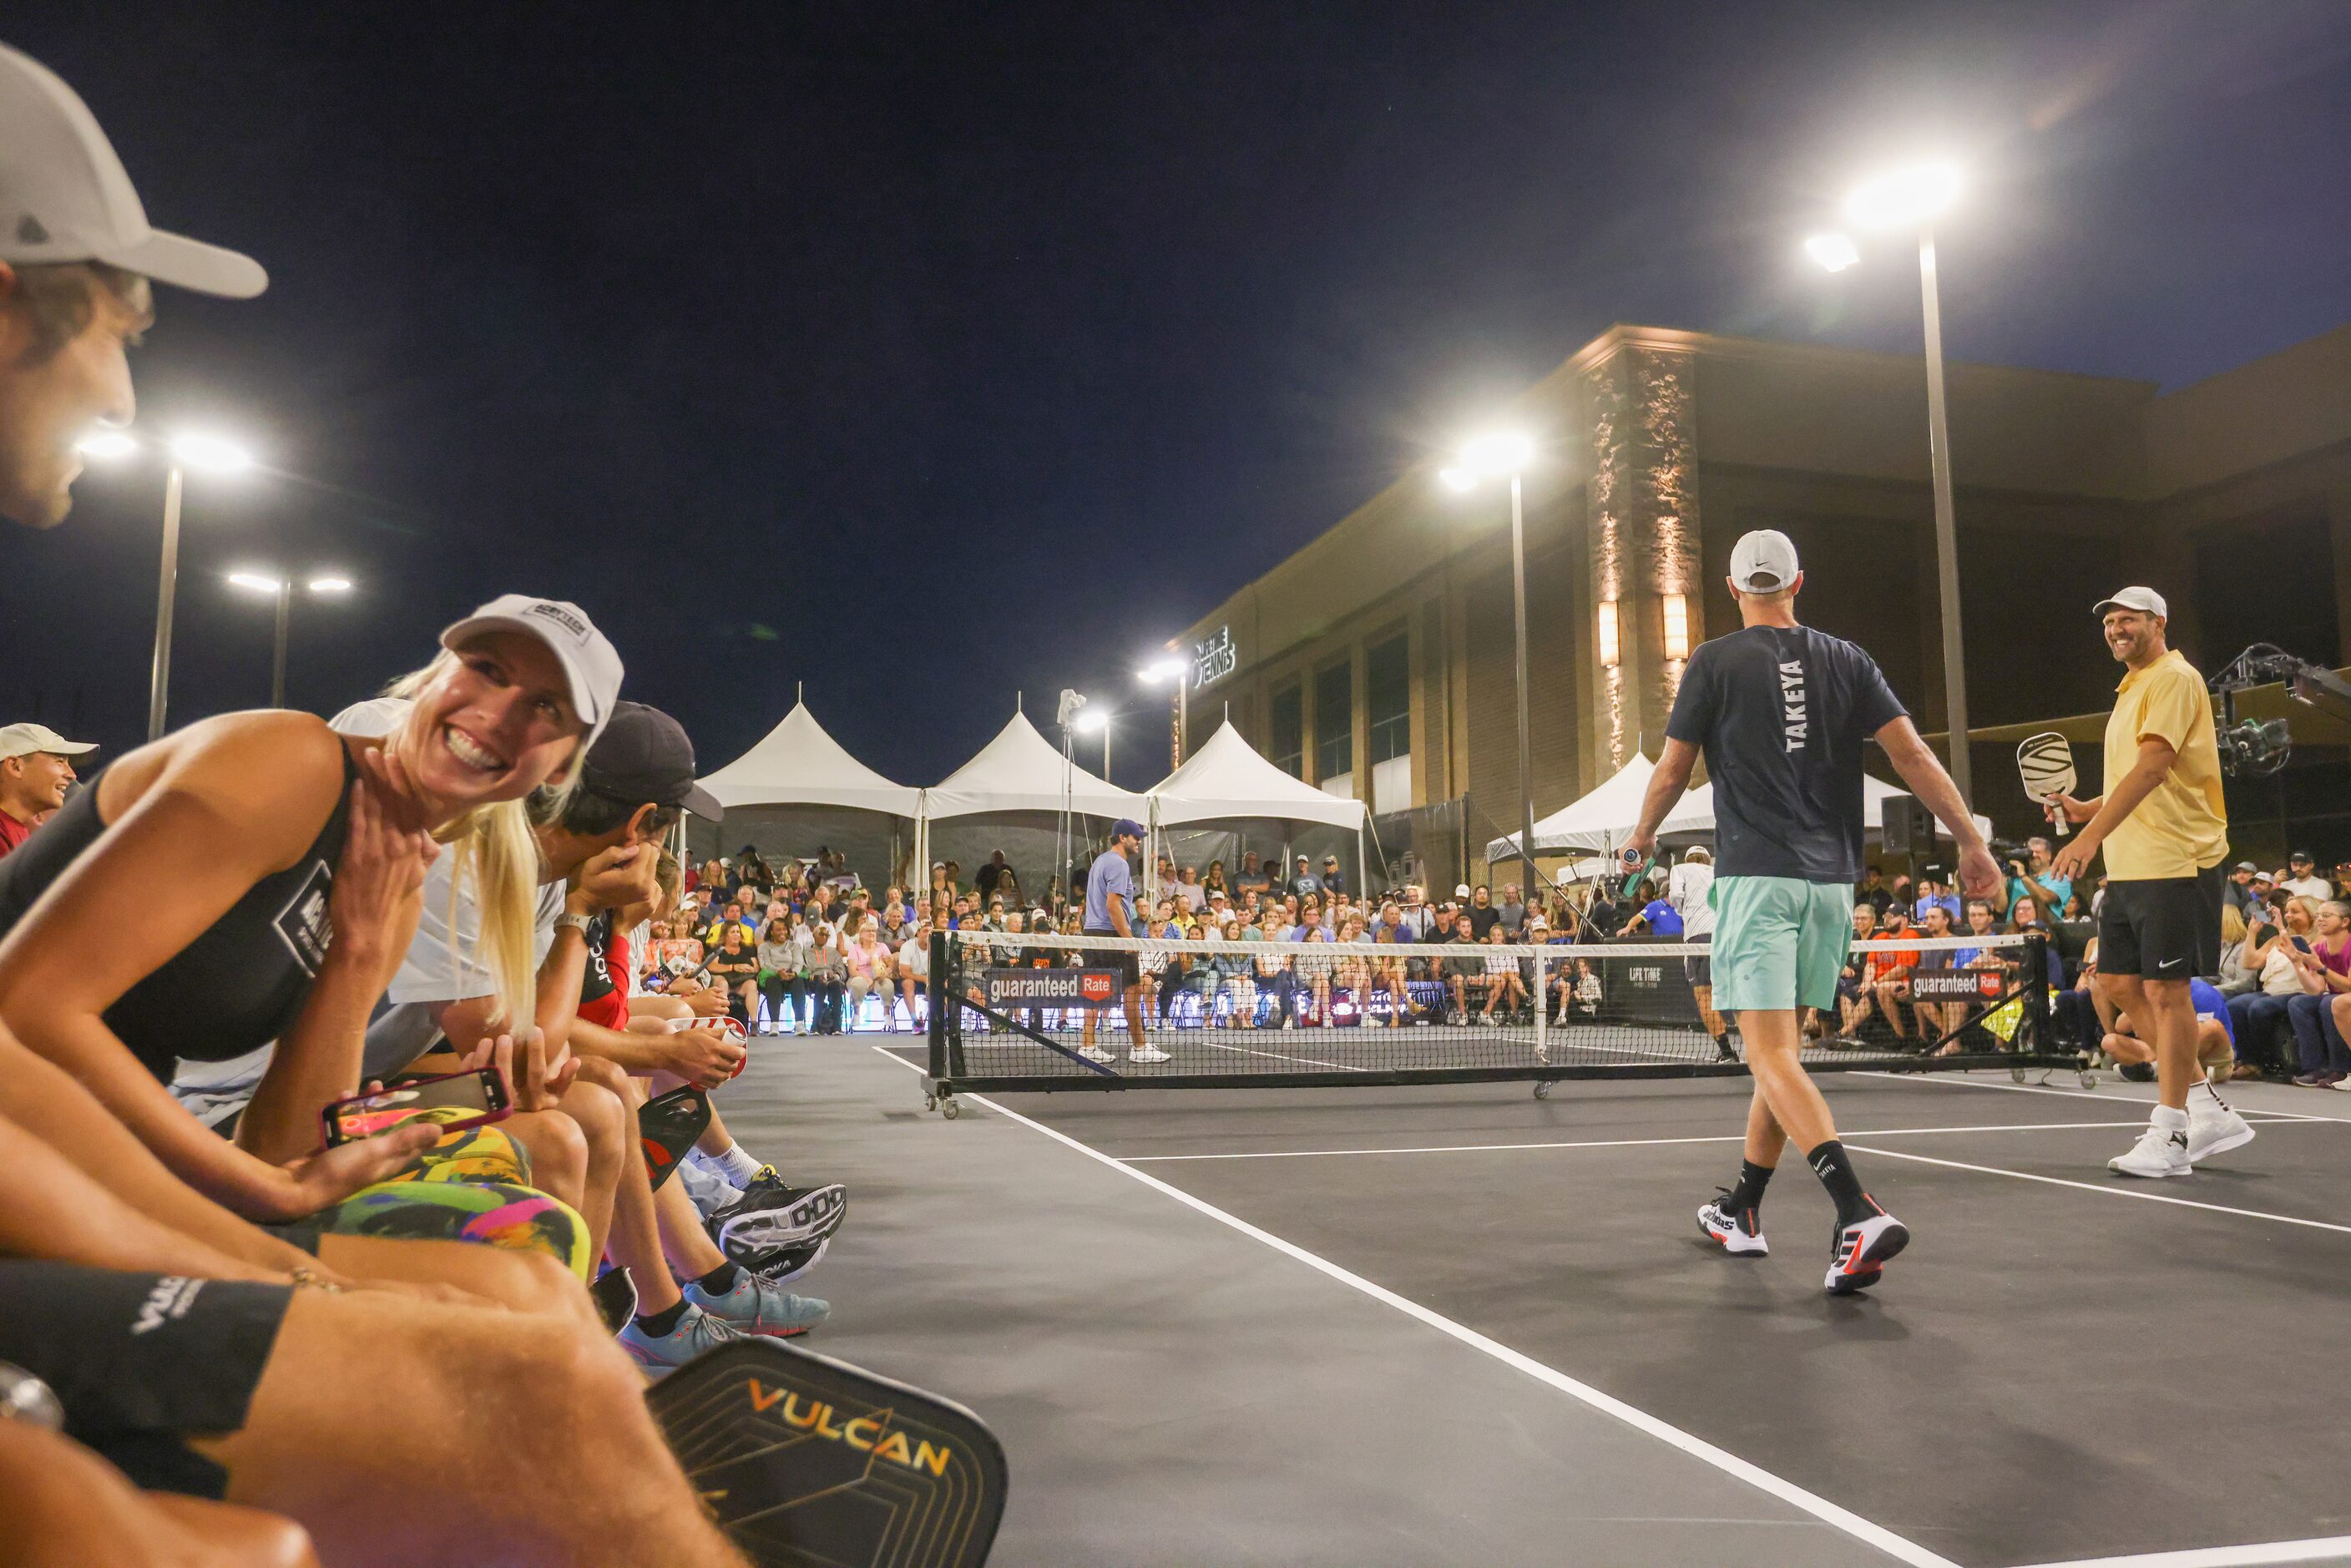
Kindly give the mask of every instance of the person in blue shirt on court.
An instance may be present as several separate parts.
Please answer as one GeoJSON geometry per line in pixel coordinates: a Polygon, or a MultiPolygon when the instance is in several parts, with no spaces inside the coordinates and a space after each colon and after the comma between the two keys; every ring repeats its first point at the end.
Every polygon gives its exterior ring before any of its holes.
{"type": "MultiPolygon", "coordinates": [[[[1139,850],[1145,835],[1143,827],[1133,820],[1122,819],[1113,824],[1107,847],[1094,859],[1087,877],[1081,930],[1088,936],[1134,937],[1142,935],[1141,923],[1133,916],[1134,892],[1130,857],[1139,850]]],[[[1118,969],[1131,1040],[1128,1060],[1140,1064],[1169,1061],[1169,1053],[1144,1041],[1139,954],[1132,948],[1112,952],[1092,951],[1081,956],[1087,965],[1118,969]]],[[[1116,1057],[1095,1045],[1096,1009],[1082,1009],[1081,1056],[1105,1064],[1116,1057]]]]}
{"type": "Polygon", "coordinates": [[[1701,1230],[1731,1254],[1760,1255],[1768,1251],[1757,1218],[1764,1186],[1792,1137],[1834,1200],[1836,1218],[1825,1290],[1840,1296],[1874,1285],[1910,1233],[1865,1193],[1823,1097],[1800,1063],[1799,1008],[1834,1015],[1837,981],[1851,943],[1855,884],[1861,875],[1864,831],[1862,745],[1874,737],[1911,791],[1944,824],[1959,846],[1959,878],[1972,897],[1997,894],[2001,876],[1963,800],[1869,655],[1856,645],[1800,625],[1792,611],[1803,580],[1792,542],[1768,528],[1746,533],[1731,550],[1729,584],[1743,627],[1696,648],[1683,673],[1663,749],[1624,858],[1635,869],[1654,855],[1657,826],[1683,793],[1701,750],[1715,790],[1718,875],[1710,893],[1718,918],[1711,952],[1712,1005],[1736,1017],[1754,1082],[1739,1184],[1698,1211],[1701,1230]]]}

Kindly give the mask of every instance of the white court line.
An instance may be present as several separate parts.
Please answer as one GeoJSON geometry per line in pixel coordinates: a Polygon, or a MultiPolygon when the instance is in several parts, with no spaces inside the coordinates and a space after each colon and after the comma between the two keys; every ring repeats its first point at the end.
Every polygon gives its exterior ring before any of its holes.
{"type": "MultiPolygon", "coordinates": [[[[2088,1091],[2054,1089],[2043,1086],[1987,1082],[1965,1075],[1896,1072],[1864,1070],[1853,1074],[1893,1081],[2012,1092],[2021,1092],[2104,1101],[2111,1104],[2118,1099],[2133,1104],[2150,1105],[2158,1103],[2128,1092],[2104,1094],[2088,1091]]],[[[2284,1111],[2267,1106],[2255,1109],[2254,1113],[2281,1120],[2344,1123],[2351,1118],[2284,1111]]]]}
{"type": "Polygon", "coordinates": [[[1342,1071],[1365,1071],[1369,1070],[1359,1065],[1332,1062],[1275,1052],[1220,1044],[1211,1041],[1201,1041],[1210,1048],[1238,1053],[1298,1062],[1342,1071]]]}
{"type": "MultiPolygon", "coordinates": [[[[1301,1158],[1345,1155],[1413,1155],[1716,1144],[1743,1142],[1743,1134],[1635,1139],[1528,1142],[1468,1145],[1443,1145],[1293,1151],[1223,1153],[1122,1156],[1128,1164],[1301,1158]]],[[[1844,1138],[1934,1134],[2096,1129],[2136,1130],[2145,1124],[2138,1122],[2086,1122],[2062,1124],[2029,1124],[1852,1130],[1840,1133],[1844,1138]]]]}
{"type": "Polygon", "coordinates": [[[2033,1564],[2029,1568],[2255,1568],[2259,1565],[2317,1563],[2351,1558],[2351,1535],[2221,1547],[2204,1548],[2033,1564]]]}
{"type": "Polygon", "coordinates": [[[2059,1186],[2123,1198],[2158,1202],[2285,1224],[2351,1234],[2351,1226],[2188,1199],[2140,1189],[2138,1185],[2097,1184],[1927,1156],[1905,1152],[1850,1145],[1861,1152],[1984,1174],[1995,1174],[2022,1180],[2059,1186]]]}
{"type": "MultiPolygon", "coordinates": [[[[984,1096],[967,1093],[964,1097],[1046,1136],[1443,1333],[1593,1408],[1664,1442],[1916,1568],[1959,1568],[1949,1559],[1721,1448],[1372,1281],[1112,1156],[984,1096]]],[[[920,1069],[878,1046],[878,1052],[915,1071],[920,1069]]]]}

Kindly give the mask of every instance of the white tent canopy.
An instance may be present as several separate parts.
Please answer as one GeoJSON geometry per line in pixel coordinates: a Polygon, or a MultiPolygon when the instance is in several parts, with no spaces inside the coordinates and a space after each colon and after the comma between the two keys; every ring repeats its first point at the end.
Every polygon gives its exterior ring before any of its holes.
{"type": "MultiPolygon", "coordinates": [[[[1613,850],[1628,838],[1636,823],[1655,765],[1637,751],[1624,768],[1583,797],[1535,823],[1534,848],[1539,854],[1574,850],[1613,850]]],[[[1686,792],[1658,828],[1660,836],[1711,832],[1716,827],[1711,782],[1686,792]]],[[[1876,835],[1884,800],[1908,793],[1865,773],[1863,780],[1865,822],[1869,835],[1876,835]]],[[[1491,862],[1519,855],[1519,835],[1513,834],[1489,841],[1486,857],[1491,862]]],[[[1991,834],[1990,820],[1980,816],[1974,819],[1980,832],[1991,834]]]]}
{"type": "Polygon", "coordinates": [[[819,805],[879,811],[911,819],[918,814],[920,790],[893,783],[853,758],[818,722],[804,703],[798,703],[780,723],[742,757],[698,780],[726,807],[765,805],[819,805]]]}
{"type": "Polygon", "coordinates": [[[1332,796],[1288,774],[1259,755],[1228,721],[1151,792],[1157,803],[1157,821],[1163,827],[1215,819],[1260,818],[1314,822],[1361,832],[1367,810],[1362,801],[1332,796]]]}
{"type": "Polygon", "coordinates": [[[925,817],[932,821],[979,814],[1018,811],[1058,812],[1065,809],[1084,815],[1145,820],[1150,803],[1147,797],[1121,789],[1065,759],[1061,751],[1045,739],[1022,713],[1017,712],[999,733],[971,759],[938,785],[924,792],[925,817]]]}

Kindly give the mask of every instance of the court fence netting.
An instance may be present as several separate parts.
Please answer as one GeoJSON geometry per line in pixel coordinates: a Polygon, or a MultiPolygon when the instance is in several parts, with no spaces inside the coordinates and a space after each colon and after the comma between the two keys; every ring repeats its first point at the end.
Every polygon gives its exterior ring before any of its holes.
{"type": "MultiPolygon", "coordinates": [[[[1742,1075],[1735,1019],[1721,1019],[1732,1044],[1727,1052],[1709,1032],[1711,946],[1706,942],[1615,941],[1541,945],[1357,943],[1159,939],[958,929],[932,936],[925,1099],[953,1115],[955,1092],[1366,1086],[1530,1082],[1541,1099],[1556,1080],[1742,1075]],[[1143,1015],[1142,1044],[1134,1044],[1126,1008],[1143,1015]]],[[[1807,1023],[1801,1059],[1812,1071],[2079,1069],[2076,1052],[2059,1049],[2051,1030],[2049,949],[2040,934],[1854,941],[1838,1005],[1807,1023]],[[1848,1033],[1847,996],[1872,996],[1866,1019],[1848,1033]]]]}

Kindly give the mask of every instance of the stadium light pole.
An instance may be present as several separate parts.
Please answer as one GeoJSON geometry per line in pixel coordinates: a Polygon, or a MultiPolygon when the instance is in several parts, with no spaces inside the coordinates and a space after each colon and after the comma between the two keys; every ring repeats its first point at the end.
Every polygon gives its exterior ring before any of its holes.
{"type": "MultiPolygon", "coordinates": [[[[152,666],[148,740],[159,739],[165,730],[173,612],[178,567],[181,508],[184,469],[221,473],[237,472],[251,466],[254,459],[243,449],[216,436],[190,434],[169,441],[156,630],[152,666]]],[[[126,457],[141,449],[140,441],[125,430],[101,429],[78,443],[77,450],[84,455],[108,460],[126,457]]]]}
{"type": "MultiPolygon", "coordinates": [[[[1961,183],[1959,169],[1948,161],[1921,162],[1875,177],[1854,189],[1843,206],[1847,221],[1860,229],[1884,231],[1914,228],[1917,235],[1928,402],[1929,451],[1935,518],[1950,776],[1963,799],[1972,799],[1959,568],[1952,494],[1934,222],[1956,202],[1961,183]]],[[[1859,249],[1845,235],[1831,233],[1813,235],[1804,242],[1805,254],[1829,272],[1840,272],[1859,262],[1859,249]]]]}
{"type": "MultiPolygon", "coordinates": [[[[284,708],[291,600],[295,584],[289,577],[277,577],[253,571],[236,571],[227,574],[227,581],[235,587],[252,592],[271,594],[275,601],[275,624],[270,707],[284,708]]],[[[339,597],[351,591],[351,581],[339,575],[323,574],[311,577],[304,586],[311,597],[339,597]]]]}
{"type": "Polygon", "coordinates": [[[1146,686],[1155,686],[1164,681],[1173,683],[1176,701],[1176,724],[1171,745],[1171,771],[1182,764],[1188,741],[1187,688],[1190,667],[1188,662],[1179,657],[1170,656],[1159,660],[1137,673],[1137,682],[1146,686]]]}
{"type": "Polygon", "coordinates": [[[1510,482],[1516,682],[1515,695],[1521,848],[1525,896],[1534,898],[1539,885],[1532,848],[1531,762],[1528,685],[1528,643],[1522,509],[1522,472],[1534,456],[1533,442],[1522,434],[1501,433],[1484,435],[1462,445],[1456,465],[1441,471],[1439,477],[1450,489],[1465,493],[1475,488],[1480,478],[1508,476],[1510,482]]]}

